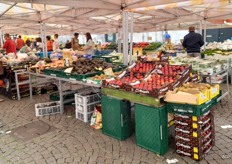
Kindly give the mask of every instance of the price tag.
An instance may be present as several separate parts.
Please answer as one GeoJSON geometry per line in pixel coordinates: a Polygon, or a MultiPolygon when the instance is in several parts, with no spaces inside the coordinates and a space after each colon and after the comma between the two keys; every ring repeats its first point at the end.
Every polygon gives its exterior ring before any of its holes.
{"type": "Polygon", "coordinates": [[[72,78],[68,78],[71,80],[76,81],[76,79],[72,78]]]}
{"type": "Polygon", "coordinates": [[[113,72],[112,68],[109,68],[104,70],[103,71],[106,76],[115,76],[115,74],[113,72]]]}

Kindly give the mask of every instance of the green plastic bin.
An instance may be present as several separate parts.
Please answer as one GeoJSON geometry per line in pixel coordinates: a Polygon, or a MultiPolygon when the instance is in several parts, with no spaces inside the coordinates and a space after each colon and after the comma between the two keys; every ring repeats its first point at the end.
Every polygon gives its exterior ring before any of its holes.
{"type": "Polygon", "coordinates": [[[207,102],[201,105],[195,105],[185,104],[169,103],[167,105],[167,109],[169,113],[183,114],[185,115],[196,116],[200,116],[207,112],[212,108],[218,103],[217,100],[219,96],[220,98],[221,94],[221,92],[218,96],[211,100],[210,100],[207,102]]]}
{"type": "Polygon", "coordinates": [[[102,103],[102,133],[109,136],[119,140],[124,140],[131,136],[132,132],[131,123],[131,106],[129,101],[122,100],[102,95],[101,101],[102,103]]]}
{"type": "Polygon", "coordinates": [[[164,155],[168,150],[168,122],[166,106],[165,106],[158,108],[143,105],[139,104],[135,104],[135,123],[136,143],[137,145],[142,147],[146,149],[161,155],[164,155]]]}

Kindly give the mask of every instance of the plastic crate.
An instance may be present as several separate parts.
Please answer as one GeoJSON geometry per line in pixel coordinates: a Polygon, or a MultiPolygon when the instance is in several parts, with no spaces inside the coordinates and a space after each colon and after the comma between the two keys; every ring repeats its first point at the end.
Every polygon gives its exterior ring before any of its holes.
{"type": "Polygon", "coordinates": [[[100,93],[94,93],[94,92],[90,90],[91,91],[87,91],[80,93],[75,94],[75,103],[81,105],[85,105],[85,106],[92,103],[99,102],[101,101],[100,93]]]}
{"type": "Polygon", "coordinates": [[[135,104],[135,109],[136,135],[136,144],[146,149],[161,155],[164,155],[168,150],[168,128],[167,126],[168,122],[166,106],[160,107],[158,108],[139,104],[135,104]]]}
{"type": "Polygon", "coordinates": [[[50,102],[35,104],[35,109],[36,117],[41,116],[49,115],[59,113],[61,112],[60,107],[61,109],[60,102],[58,101],[54,102],[50,102]]]}
{"type": "Polygon", "coordinates": [[[91,119],[92,113],[89,113],[86,115],[82,113],[78,112],[76,112],[76,119],[80,120],[86,123],[87,121],[88,123],[91,119]]]}
{"type": "Polygon", "coordinates": [[[91,90],[85,90],[80,93],[76,93],[75,96],[75,104],[76,114],[76,118],[84,122],[89,122],[91,116],[89,117],[93,112],[94,111],[94,107],[101,102],[101,100],[100,93],[94,93],[93,90],[89,89],[91,90]]]}
{"type": "Polygon", "coordinates": [[[88,113],[93,112],[96,105],[101,103],[100,102],[100,101],[96,102],[95,102],[91,104],[84,106],[85,105],[76,104],[76,111],[82,113],[88,113]]]}
{"type": "Polygon", "coordinates": [[[103,95],[102,96],[102,133],[109,136],[119,140],[124,140],[131,136],[132,132],[131,123],[131,106],[129,101],[118,99],[111,97],[103,95]]]}

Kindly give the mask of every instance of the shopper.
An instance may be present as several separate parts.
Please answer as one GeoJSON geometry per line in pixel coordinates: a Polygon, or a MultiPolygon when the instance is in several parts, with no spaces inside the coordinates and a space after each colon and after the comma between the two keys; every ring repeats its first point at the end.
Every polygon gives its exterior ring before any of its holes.
{"type": "Polygon", "coordinates": [[[59,42],[58,38],[58,34],[55,34],[54,37],[53,47],[53,51],[55,51],[59,50],[60,43],[59,42]]]}
{"type": "Polygon", "coordinates": [[[16,49],[19,50],[24,46],[24,41],[21,37],[20,34],[16,40],[16,49]]]}
{"type": "Polygon", "coordinates": [[[170,41],[171,38],[170,33],[169,35],[167,31],[165,31],[165,35],[164,36],[165,42],[168,41],[170,41]]]}
{"type": "Polygon", "coordinates": [[[20,53],[27,53],[32,51],[31,46],[31,41],[30,40],[26,40],[26,44],[20,49],[20,53]]]}
{"type": "Polygon", "coordinates": [[[190,26],[189,29],[189,34],[188,34],[184,37],[183,44],[182,42],[183,47],[187,49],[187,53],[189,57],[198,57],[202,56],[200,54],[201,47],[205,44],[204,43],[203,39],[201,35],[197,33],[195,33],[195,28],[194,26],[190,26]]]}
{"type": "Polygon", "coordinates": [[[80,50],[79,39],[78,40],[79,34],[78,33],[74,33],[74,38],[72,38],[71,43],[71,48],[74,50],[80,50]]]}
{"type": "Polygon", "coordinates": [[[51,36],[46,36],[47,43],[46,41],[47,47],[47,51],[52,51],[53,49],[53,42],[51,40],[51,36]]]}
{"type": "Polygon", "coordinates": [[[71,47],[71,43],[68,39],[65,45],[65,48],[70,49],[71,47]]]}
{"type": "Polygon", "coordinates": [[[11,39],[9,34],[7,33],[5,34],[4,35],[5,42],[2,48],[5,49],[6,49],[6,53],[8,54],[9,53],[15,53],[16,55],[16,46],[15,42],[11,39]]]}
{"type": "Polygon", "coordinates": [[[84,34],[86,35],[86,44],[84,48],[84,50],[86,53],[86,54],[90,55],[94,55],[94,51],[95,45],[93,41],[92,40],[91,34],[89,33],[84,34]]]}
{"type": "Polygon", "coordinates": [[[42,51],[43,47],[42,40],[39,36],[37,39],[36,37],[36,50],[38,51],[42,51]]]}

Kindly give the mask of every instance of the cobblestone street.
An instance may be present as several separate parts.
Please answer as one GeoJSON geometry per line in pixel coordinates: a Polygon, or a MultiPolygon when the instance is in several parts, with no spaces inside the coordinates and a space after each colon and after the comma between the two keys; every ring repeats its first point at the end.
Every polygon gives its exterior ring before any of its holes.
{"type": "MultiPolygon", "coordinates": [[[[94,130],[87,124],[75,119],[75,112],[74,108],[66,107],[65,112],[63,115],[58,114],[44,117],[35,118],[35,113],[34,104],[36,103],[49,101],[47,95],[43,96],[34,96],[34,100],[30,102],[29,98],[24,98],[20,101],[12,100],[5,98],[5,102],[0,102],[0,119],[3,124],[2,131],[10,131],[17,127],[40,120],[56,128],[52,131],[25,142],[17,140],[9,134],[0,134],[0,164],[36,164],[52,164],[59,163],[57,164],[71,163],[75,164],[79,163],[83,164],[87,163],[90,164],[97,163],[101,164],[106,163],[113,163],[118,164],[122,163],[145,164],[152,164],[167,163],[166,160],[175,158],[178,159],[180,164],[189,163],[196,163],[196,162],[187,157],[181,157],[175,153],[174,149],[170,148],[168,152],[165,156],[159,156],[136,145],[134,135],[125,141],[119,141],[102,134],[100,130],[94,130]]],[[[223,108],[218,104],[215,113],[216,145],[204,161],[199,162],[205,164],[205,163],[216,164],[232,163],[232,129],[222,129],[220,125],[232,125],[232,106],[225,105],[225,101],[223,101],[223,108]]],[[[4,98],[1,95],[0,98],[4,98]]]]}

